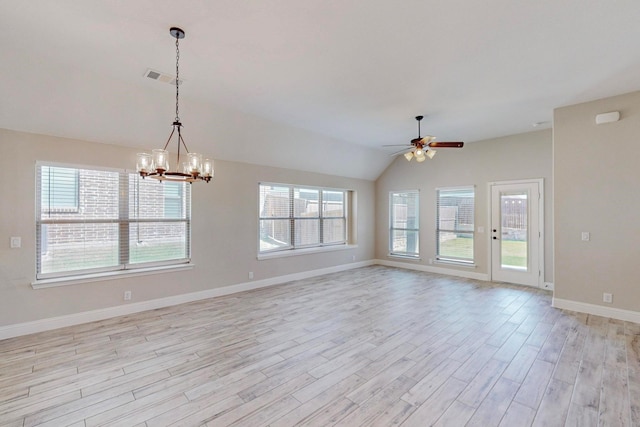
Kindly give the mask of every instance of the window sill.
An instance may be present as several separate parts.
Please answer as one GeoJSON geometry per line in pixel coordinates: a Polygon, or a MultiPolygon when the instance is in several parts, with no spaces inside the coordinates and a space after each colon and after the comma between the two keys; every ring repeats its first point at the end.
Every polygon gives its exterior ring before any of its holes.
{"type": "Polygon", "coordinates": [[[387,257],[393,258],[397,258],[405,260],[420,261],[422,260],[422,258],[413,256],[406,255],[394,254],[389,253],[388,255],[387,253],[387,257]]]}
{"type": "Polygon", "coordinates": [[[450,266],[465,267],[470,269],[474,269],[478,266],[474,263],[470,263],[451,260],[439,260],[437,259],[432,263],[437,264],[446,265],[450,266]]]}
{"type": "Polygon", "coordinates": [[[142,268],[131,270],[124,270],[96,273],[76,276],[45,279],[37,280],[31,283],[32,289],[44,289],[54,287],[79,284],[119,279],[123,278],[159,274],[163,274],[169,272],[189,270],[193,268],[195,264],[191,263],[185,263],[185,264],[165,266],[142,268]]]}
{"type": "Polygon", "coordinates": [[[257,257],[258,260],[264,260],[276,258],[290,257],[294,256],[328,252],[339,251],[345,250],[354,249],[358,248],[358,245],[335,245],[333,246],[329,246],[317,247],[302,249],[293,249],[282,251],[278,251],[270,253],[259,254],[257,257]]]}

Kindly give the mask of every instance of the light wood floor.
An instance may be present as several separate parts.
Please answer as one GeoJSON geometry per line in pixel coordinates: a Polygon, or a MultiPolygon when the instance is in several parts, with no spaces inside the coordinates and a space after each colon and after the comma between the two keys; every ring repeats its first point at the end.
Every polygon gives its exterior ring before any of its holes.
{"type": "Polygon", "coordinates": [[[126,426],[203,425],[212,426],[393,426],[565,426],[640,426],[640,325],[552,309],[549,292],[376,266],[294,282],[279,286],[29,336],[0,341],[0,426],[90,426],[107,425],[126,426]]]}

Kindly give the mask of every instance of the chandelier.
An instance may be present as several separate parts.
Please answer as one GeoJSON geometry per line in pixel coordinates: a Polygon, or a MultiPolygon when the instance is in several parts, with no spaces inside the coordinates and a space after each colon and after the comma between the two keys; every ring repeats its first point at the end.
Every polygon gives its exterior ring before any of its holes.
{"type": "Polygon", "coordinates": [[[192,182],[200,180],[208,183],[214,175],[213,160],[203,159],[201,154],[189,152],[181,133],[182,124],[179,117],[179,40],[185,37],[185,32],[180,28],[172,27],[169,34],[176,39],[176,74],[175,83],[176,87],[175,118],[172,124],[172,130],[163,149],[153,149],[151,154],[138,152],[136,169],[142,178],[148,177],[162,181],[192,182]],[[177,152],[176,168],[172,170],[169,163],[169,154],[167,147],[176,134],[177,152]],[[186,161],[180,162],[181,146],[186,153],[186,161]]]}

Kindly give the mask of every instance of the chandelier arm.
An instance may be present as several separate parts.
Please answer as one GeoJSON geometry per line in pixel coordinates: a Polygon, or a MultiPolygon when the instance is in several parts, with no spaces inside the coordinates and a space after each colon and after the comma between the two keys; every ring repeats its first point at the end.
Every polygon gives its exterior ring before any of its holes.
{"type": "Polygon", "coordinates": [[[178,145],[177,155],[176,170],[179,170],[180,168],[180,143],[179,141],[182,140],[181,133],[181,127],[182,126],[178,125],[178,145]]]}
{"type": "Polygon", "coordinates": [[[164,150],[166,150],[168,146],[175,131],[176,127],[175,125],[174,125],[171,133],[163,149],[164,150]]]}
{"type": "Polygon", "coordinates": [[[180,131],[179,133],[179,141],[184,147],[186,152],[189,153],[188,147],[187,146],[183,138],[182,137],[180,131]]]}

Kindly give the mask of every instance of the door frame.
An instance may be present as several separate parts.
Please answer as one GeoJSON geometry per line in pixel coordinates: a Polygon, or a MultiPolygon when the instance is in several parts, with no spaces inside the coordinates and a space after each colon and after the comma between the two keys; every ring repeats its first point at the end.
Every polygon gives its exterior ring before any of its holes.
{"type": "MultiPolygon", "coordinates": [[[[537,287],[541,289],[545,289],[545,264],[544,260],[545,252],[545,227],[544,214],[545,210],[544,205],[544,178],[534,178],[532,179],[500,181],[496,181],[488,182],[487,188],[488,192],[488,230],[491,231],[493,208],[492,191],[492,187],[496,185],[504,185],[537,183],[539,192],[538,207],[538,226],[539,234],[538,257],[538,267],[539,271],[537,287]]],[[[493,279],[493,254],[491,232],[487,233],[488,267],[488,277],[491,282],[493,279]]]]}

